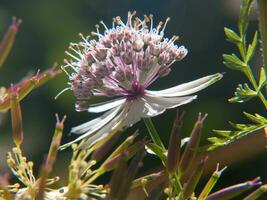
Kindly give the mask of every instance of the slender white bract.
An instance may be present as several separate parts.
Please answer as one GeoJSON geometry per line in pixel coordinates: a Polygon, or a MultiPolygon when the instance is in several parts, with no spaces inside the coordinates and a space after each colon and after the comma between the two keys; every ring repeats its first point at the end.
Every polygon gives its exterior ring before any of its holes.
{"type": "Polygon", "coordinates": [[[152,91],[147,89],[151,84],[159,78],[169,74],[173,63],[182,59],[187,55],[187,49],[183,46],[179,46],[174,42],[179,38],[175,35],[170,39],[164,37],[164,31],[169,18],[164,22],[160,22],[155,28],[153,22],[153,16],[144,16],[144,19],[134,18],[135,13],[129,13],[127,22],[125,23],[118,17],[114,18],[112,27],[108,28],[103,22],[100,22],[105,29],[103,34],[100,33],[98,24],[96,27],[96,32],[92,32],[90,36],[86,37],[81,35],[82,41],[78,43],[71,43],[70,48],[70,52],[65,52],[71,57],[62,68],[69,77],[69,89],[72,90],[77,99],[76,106],[76,111],[86,111],[96,113],[106,112],[103,115],[84,124],[73,128],[72,133],[83,134],[75,140],[63,146],[63,148],[68,146],[73,143],[88,137],[88,140],[85,146],[90,146],[104,137],[111,131],[119,127],[130,127],[142,118],[156,116],[162,113],[167,109],[174,108],[190,102],[196,98],[195,93],[207,87],[222,78],[222,74],[219,73],[205,77],[167,89],[158,91],[152,91]],[[88,100],[96,96],[101,96],[110,97],[112,100],[91,105],[88,104],[88,100]]]}

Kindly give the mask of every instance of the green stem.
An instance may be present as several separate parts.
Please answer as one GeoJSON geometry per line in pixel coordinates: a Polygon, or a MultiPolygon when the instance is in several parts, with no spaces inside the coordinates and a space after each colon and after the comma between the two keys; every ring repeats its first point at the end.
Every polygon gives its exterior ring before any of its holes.
{"type": "Polygon", "coordinates": [[[95,170],[95,171],[94,175],[93,175],[82,184],[87,185],[88,185],[94,181],[100,176],[105,173],[104,172],[102,169],[97,169],[99,170],[95,170]]]}
{"type": "Polygon", "coordinates": [[[243,41],[239,43],[238,42],[237,46],[241,56],[243,60],[246,60],[246,53],[247,55],[246,50],[246,39],[244,34],[241,39],[243,41]]]}
{"type": "Polygon", "coordinates": [[[259,97],[263,103],[265,107],[266,110],[267,108],[267,101],[264,96],[260,91],[258,94],[259,97]]]}
{"type": "Polygon", "coordinates": [[[259,26],[261,37],[262,43],[263,59],[265,70],[267,66],[267,1],[265,0],[258,0],[258,4],[259,18],[259,26]]]}
{"type": "MultiPolygon", "coordinates": [[[[259,90],[258,89],[258,86],[256,81],[254,77],[250,67],[248,65],[248,69],[249,69],[247,73],[245,73],[251,83],[254,88],[255,91],[259,90]]],[[[261,91],[258,91],[258,96],[264,105],[265,107],[266,110],[267,108],[267,101],[265,97],[262,93],[261,91]]]]}
{"type": "Polygon", "coordinates": [[[158,146],[162,147],[162,149],[166,150],[165,146],[164,146],[156,129],[151,119],[152,118],[143,118],[143,120],[147,128],[151,138],[154,144],[158,145],[158,146]]]}
{"type": "Polygon", "coordinates": [[[181,183],[180,180],[179,176],[178,175],[174,173],[175,174],[170,174],[169,177],[170,183],[175,190],[176,195],[179,196],[180,192],[181,194],[182,188],[183,188],[181,183]]]}

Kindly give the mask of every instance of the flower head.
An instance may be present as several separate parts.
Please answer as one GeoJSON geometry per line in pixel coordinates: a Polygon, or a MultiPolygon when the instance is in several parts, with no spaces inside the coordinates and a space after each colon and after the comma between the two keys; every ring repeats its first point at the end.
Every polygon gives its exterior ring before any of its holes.
{"type": "Polygon", "coordinates": [[[155,91],[148,90],[148,87],[159,78],[169,74],[173,63],[182,59],[187,55],[187,49],[183,46],[179,46],[174,43],[179,38],[175,35],[170,39],[164,37],[164,31],[169,18],[164,22],[160,22],[155,28],[153,22],[153,16],[144,16],[144,19],[134,18],[135,13],[128,12],[128,21],[125,23],[118,17],[114,18],[112,27],[108,28],[102,21],[100,22],[103,26],[105,30],[103,34],[100,33],[98,24],[96,27],[96,32],[92,32],[90,36],[85,37],[81,34],[82,42],[69,44],[71,52],[65,52],[70,56],[72,60],[65,60],[66,64],[63,69],[69,77],[69,89],[71,89],[77,99],[76,106],[76,111],[87,111],[96,113],[105,112],[102,116],[72,129],[73,133],[84,134],[71,143],[90,136],[87,142],[88,146],[106,135],[117,126],[127,127],[137,122],[142,118],[155,116],[160,114],[169,108],[173,108],[190,102],[196,98],[194,93],[205,88],[223,77],[219,73],[201,78],[194,81],[173,87],[165,90],[155,91]],[[97,104],[89,105],[86,101],[95,96],[105,96],[112,97],[112,100],[97,104]],[[90,39],[90,37],[96,37],[96,39],[90,39]],[[71,69],[71,74],[68,69],[71,69]]]}

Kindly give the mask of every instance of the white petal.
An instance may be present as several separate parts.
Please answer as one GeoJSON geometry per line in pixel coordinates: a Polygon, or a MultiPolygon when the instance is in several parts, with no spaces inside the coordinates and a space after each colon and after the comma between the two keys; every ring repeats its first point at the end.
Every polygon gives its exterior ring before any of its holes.
{"type": "Polygon", "coordinates": [[[127,105],[126,107],[124,107],[122,111],[112,120],[104,126],[87,140],[82,146],[87,148],[94,144],[98,141],[105,137],[112,131],[123,123],[123,121],[125,118],[128,111],[127,105]]]}
{"type": "Polygon", "coordinates": [[[137,122],[141,120],[143,111],[144,111],[144,107],[145,101],[143,99],[139,98],[140,99],[136,99],[131,102],[129,102],[129,110],[126,117],[124,124],[127,127],[131,126],[137,122]]]}
{"type": "Polygon", "coordinates": [[[186,104],[192,101],[198,97],[195,95],[191,96],[175,97],[164,97],[148,94],[146,94],[144,98],[145,98],[148,103],[154,107],[157,105],[163,107],[165,109],[174,108],[184,104],[186,104]]]}
{"type": "Polygon", "coordinates": [[[180,146],[181,148],[190,141],[190,137],[186,137],[181,140],[181,145],[180,146]]]}
{"type": "Polygon", "coordinates": [[[166,110],[165,107],[157,103],[150,101],[145,97],[143,100],[145,101],[145,105],[143,106],[145,106],[142,114],[142,117],[151,117],[156,116],[162,113],[166,110]]]}
{"type": "Polygon", "coordinates": [[[188,95],[193,94],[209,86],[219,80],[224,76],[218,72],[217,74],[211,75],[198,79],[197,80],[182,84],[168,89],[157,91],[152,91],[146,90],[146,93],[150,94],[154,94],[158,96],[171,97],[184,96],[188,95]]]}
{"type": "Polygon", "coordinates": [[[61,146],[60,149],[64,149],[71,145],[72,144],[77,142],[87,137],[90,137],[89,142],[87,140],[86,144],[92,143],[94,141],[100,138],[101,136],[101,138],[110,132],[115,125],[120,122],[124,117],[125,119],[125,114],[127,110],[121,106],[120,106],[116,108],[115,108],[101,116],[102,117],[97,118],[79,126],[73,128],[76,132],[77,130],[79,134],[83,133],[83,135],[68,143],[61,146]],[[96,120],[98,120],[97,123],[92,123],[96,120]]]}
{"type": "Polygon", "coordinates": [[[88,112],[97,113],[106,111],[118,106],[124,103],[127,100],[124,98],[118,98],[120,99],[116,99],[109,101],[108,101],[101,103],[91,105],[88,109],[88,112]]]}
{"type": "Polygon", "coordinates": [[[125,120],[124,125],[127,127],[131,126],[136,123],[142,119],[142,117],[150,117],[158,115],[165,111],[164,107],[163,107],[160,105],[149,102],[144,98],[140,98],[132,101],[130,105],[129,111],[125,120]]]}
{"type": "Polygon", "coordinates": [[[114,108],[109,111],[105,113],[99,117],[90,121],[80,125],[73,128],[72,128],[71,132],[77,134],[82,134],[86,132],[93,132],[96,130],[101,128],[102,127],[114,118],[121,109],[122,106],[117,106],[119,107],[114,108]]]}
{"type": "Polygon", "coordinates": [[[186,104],[192,101],[197,97],[196,95],[192,96],[178,97],[159,97],[155,95],[150,95],[146,94],[143,98],[137,99],[132,101],[130,105],[129,111],[126,118],[124,125],[127,127],[127,126],[131,126],[141,120],[141,118],[146,117],[151,117],[156,116],[162,113],[167,109],[177,107],[181,105],[186,104]]]}

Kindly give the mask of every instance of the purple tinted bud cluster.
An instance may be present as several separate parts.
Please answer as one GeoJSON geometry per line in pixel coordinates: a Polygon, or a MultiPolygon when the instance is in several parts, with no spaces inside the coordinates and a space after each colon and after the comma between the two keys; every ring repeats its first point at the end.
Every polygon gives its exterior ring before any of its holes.
{"type": "Polygon", "coordinates": [[[144,16],[144,19],[134,18],[135,13],[129,13],[127,22],[123,23],[119,16],[113,19],[113,26],[109,29],[103,22],[99,22],[104,26],[105,30],[102,35],[99,31],[99,25],[96,26],[96,32],[92,32],[90,36],[85,37],[81,34],[82,42],[78,43],[71,43],[70,48],[71,52],[65,52],[71,57],[72,61],[67,61],[63,69],[70,76],[70,87],[74,94],[78,100],[86,100],[94,96],[131,96],[135,95],[140,96],[137,91],[143,92],[146,88],[158,78],[168,75],[171,70],[170,67],[174,62],[183,59],[187,53],[185,46],[178,46],[173,43],[179,38],[175,35],[170,39],[164,38],[164,31],[169,18],[165,22],[161,22],[155,27],[153,27],[153,16],[144,16]],[[65,68],[71,68],[74,72],[70,75],[65,68]],[[97,39],[91,39],[89,38],[96,35],[97,39]],[[140,90],[136,90],[136,88],[143,88],[140,90]]]}

